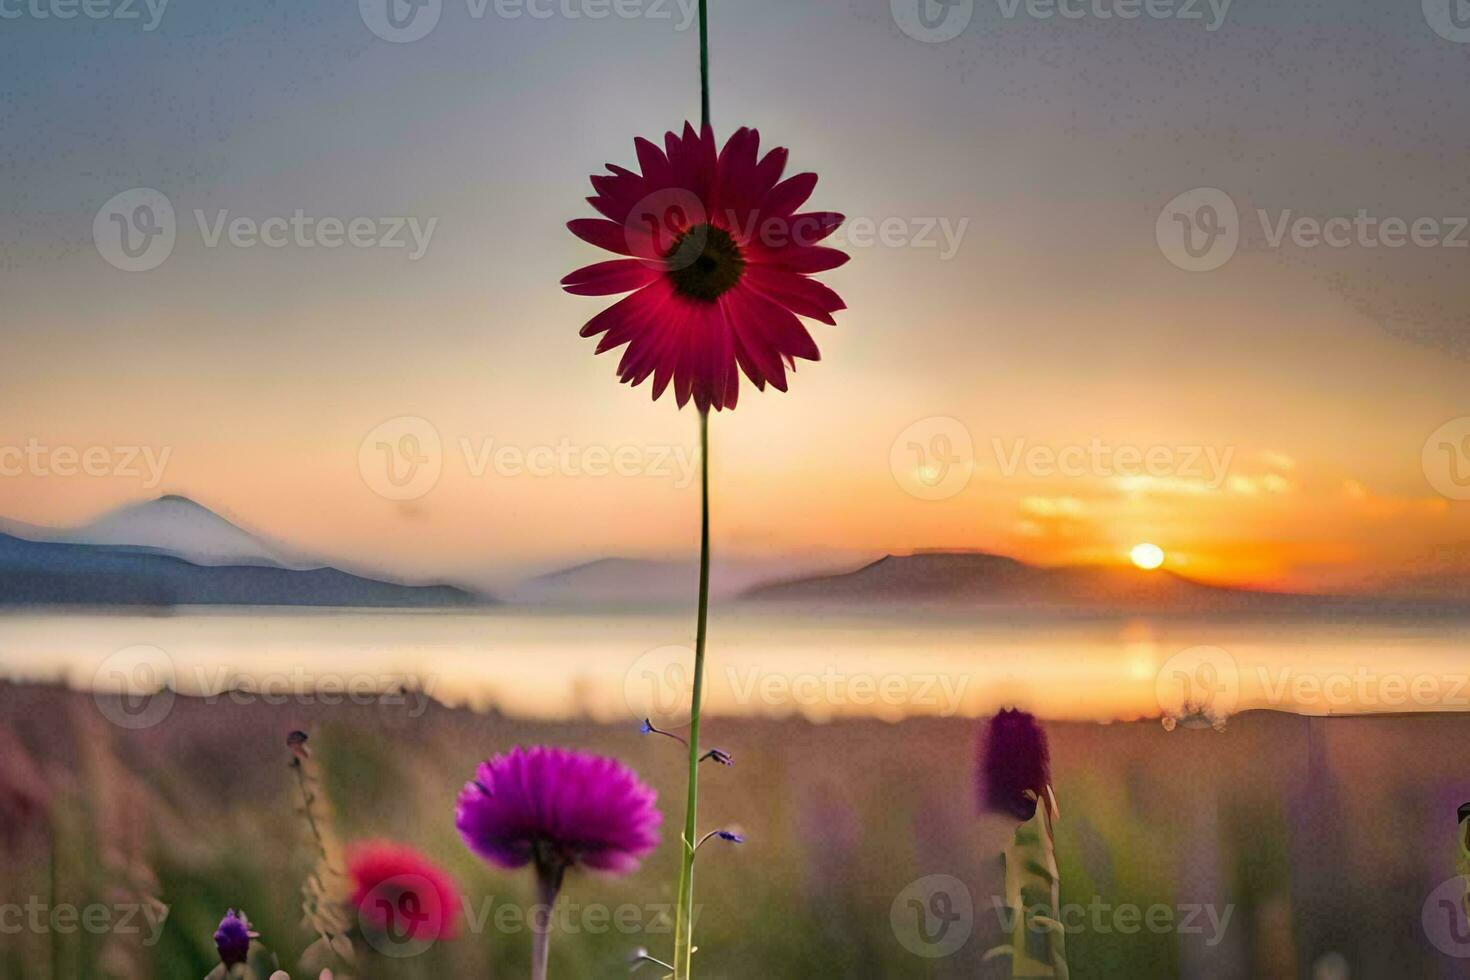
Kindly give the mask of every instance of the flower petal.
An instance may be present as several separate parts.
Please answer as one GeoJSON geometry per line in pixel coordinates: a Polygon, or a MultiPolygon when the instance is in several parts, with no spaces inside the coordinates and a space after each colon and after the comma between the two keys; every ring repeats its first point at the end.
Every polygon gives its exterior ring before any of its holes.
{"type": "Polygon", "coordinates": [[[592,245],[623,255],[633,255],[622,225],[610,220],[583,218],[568,222],[568,228],[573,234],[592,245]]]}
{"type": "Polygon", "coordinates": [[[753,265],[747,268],[746,277],[751,287],[770,299],[800,315],[817,319],[829,324],[836,324],[831,314],[846,308],[840,297],[828,287],[812,279],[774,267],[753,265]]]}
{"type": "Polygon", "coordinates": [[[567,292],[579,295],[605,295],[625,292],[645,286],[662,276],[660,271],[643,261],[636,259],[617,259],[594,264],[574,271],[562,279],[561,283],[567,292]]]}

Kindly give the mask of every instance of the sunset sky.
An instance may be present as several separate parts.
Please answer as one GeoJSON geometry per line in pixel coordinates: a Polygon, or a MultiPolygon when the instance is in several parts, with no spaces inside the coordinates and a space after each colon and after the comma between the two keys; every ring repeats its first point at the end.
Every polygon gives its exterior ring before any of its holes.
{"type": "MultiPolygon", "coordinates": [[[[1156,542],[1171,569],[1216,581],[1323,590],[1470,574],[1470,494],[1470,425],[1441,427],[1470,415],[1470,175],[1465,83],[1470,47],[1436,34],[1417,3],[1237,1],[1215,31],[1195,19],[1040,18],[983,0],[958,38],[929,44],[901,31],[886,0],[713,0],[713,121],[720,137],[745,124],[822,176],[811,204],[850,216],[838,239],[854,260],[824,278],[849,304],[836,326],[810,325],[824,358],[798,367],[789,394],[746,392],[737,409],[712,420],[716,549],[730,557],[852,556],[927,548],[984,548],[1039,562],[1124,561],[1135,543],[1156,542]],[[1239,248],[1219,269],[1182,270],[1157,238],[1165,205],[1193,188],[1219,188],[1239,210],[1239,248]],[[1438,241],[1393,247],[1359,234],[1342,246],[1274,238],[1283,221],[1358,216],[1436,222],[1438,241]],[[1152,475],[1116,465],[1119,449],[1163,462],[1152,475]],[[922,462],[909,443],[954,457],[922,462]],[[1054,452],[1082,468],[1040,466],[1054,452]]],[[[576,332],[606,301],[563,294],[557,279],[601,256],[566,232],[565,221],[589,215],[587,176],[698,112],[697,41],[676,1],[629,3],[639,17],[507,16],[446,0],[434,31],[408,44],[375,37],[356,5],[172,0],[157,23],[24,17],[0,21],[0,466],[7,447],[168,453],[160,480],[129,472],[63,475],[25,463],[0,475],[0,517],[63,525],[166,492],[185,494],[250,528],[322,556],[413,576],[539,569],[602,555],[686,555],[696,545],[698,486],[687,481],[697,417],[615,383],[615,360],[576,332]],[[294,215],[433,225],[420,258],[408,248],[209,245],[221,220],[294,215]],[[161,191],[177,216],[174,251],[148,272],[116,269],[93,242],[99,208],[133,187],[161,191]],[[372,461],[427,425],[440,441],[438,481],[413,499],[392,499],[372,461]],[[504,448],[580,461],[542,476],[519,471],[504,448]],[[594,476],[582,469],[621,448],[626,473],[594,476]]],[[[582,12],[588,0],[542,7],[582,12]]]]}

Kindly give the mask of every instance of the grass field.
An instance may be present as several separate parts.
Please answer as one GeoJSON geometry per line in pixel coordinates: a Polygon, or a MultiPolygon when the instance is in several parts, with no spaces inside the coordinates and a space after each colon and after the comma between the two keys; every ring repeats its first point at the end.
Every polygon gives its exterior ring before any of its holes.
{"type": "MultiPolygon", "coordinates": [[[[582,874],[569,880],[552,945],[552,977],[624,977],[628,952],[642,945],[667,960],[676,857],[669,835],[681,816],[681,747],[628,726],[532,723],[435,705],[414,720],[389,707],[268,706],[179,699],[162,723],[134,732],[110,723],[90,696],[49,686],[0,685],[0,842],[7,866],[0,893],[0,974],[7,978],[202,977],[217,963],[210,936],[227,907],[242,907],[287,971],[316,937],[303,922],[300,889],[316,858],[285,740],[292,729],[305,729],[341,839],[391,838],[413,844],[449,869],[466,897],[458,936],[409,958],[390,957],[358,942],[356,977],[522,977],[528,974],[530,877],[485,867],[462,846],[453,825],[453,800],[479,759],[518,743],[570,745],[620,757],[659,789],[666,841],[640,871],[621,880],[582,874]],[[54,910],[75,906],[90,928],[54,910]]],[[[1164,730],[1156,723],[1048,725],[1061,816],[1057,841],[1073,977],[1459,977],[1430,893],[1454,874],[1456,807],[1470,797],[1470,716],[1324,718],[1253,712],[1233,719],[1226,730],[1164,730]]],[[[1001,939],[999,853],[1010,830],[997,816],[976,817],[973,786],[975,720],[805,722],[713,719],[705,740],[736,755],[736,767],[707,771],[700,805],[703,827],[737,827],[749,841],[700,851],[697,975],[706,978],[1007,977],[1006,964],[981,960],[1001,939]],[[925,880],[947,882],[953,922],[920,922],[925,880]]]]}

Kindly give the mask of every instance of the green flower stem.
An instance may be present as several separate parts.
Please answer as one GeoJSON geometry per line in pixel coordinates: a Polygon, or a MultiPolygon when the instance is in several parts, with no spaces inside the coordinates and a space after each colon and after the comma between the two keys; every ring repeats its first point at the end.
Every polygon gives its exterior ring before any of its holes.
{"type": "Polygon", "coordinates": [[[556,862],[538,862],[537,868],[536,904],[531,913],[532,937],[532,980],[546,980],[548,974],[550,938],[553,912],[564,878],[565,866],[556,862]]]}
{"type": "Polygon", "coordinates": [[[701,90],[701,113],[702,127],[710,125],[710,96],[708,42],[707,15],[707,0],[699,0],[700,56],[701,90]]]}
{"type": "Polygon", "coordinates": [[[693,948],[693,870],[696,842],[700,731],[709,596],[710,560],[709,459],[708,410],[700,411],[701,507],[701,556],[694,670],[691,703],[688,788],[684,828],[682,836],[682,856],[675,926],[674,980],[687,980],[692,976],[691,963],[693,948]]]}
{"type": "MultiPolygon", "coordinates": [[[[674,980],[688,980],[692,977],[693,931],[693,867],[696,847],[698,786],[700,755],[700,732],[708,610],[710,571],[709,457],[708,410],[699,412],[701,475],[701,523],[700,568],[695,654],[689,739],[689,766],[685,820],[682,837],[681,864],[675,925],[674,980]]],[[[701,131],[710,124],[710,92],[707,0],[699,0],[700,75],[701,93],[701,131]]]]}

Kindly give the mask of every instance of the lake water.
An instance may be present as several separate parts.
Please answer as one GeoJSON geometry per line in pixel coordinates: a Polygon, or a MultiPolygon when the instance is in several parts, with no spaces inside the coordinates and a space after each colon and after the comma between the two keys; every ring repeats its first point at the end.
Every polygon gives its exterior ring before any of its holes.
{"type": "MultiPolygon", "coordinates": [[[[1259,706],[1319,714],[1470,709],[1470,622],[1375,622],[1348,625],[1296,619],[1263,623],[1156,619],[1076,620],[947,614],[797,616],[760,607],[735,605],[712,611],[706,695],[709,710],[724,714],[838,716],[980,715],[1013,704],[1053,719],[1124,719],[1185,713],[1195,724],[1259,706]]],[[[287,701],[312,697],[369,700],[408,683],[440,700],[497,709],[516,716],[634,721],[647,715],[664,726],[679,725],[688,700],[693,613],[498,608],[480,611],[365,611],[199,608],[163,615],[18,611],[0,615],[0,676],[61,681],[80,687],[145,694],[163,684],[188,693],[287,701]]]]}

